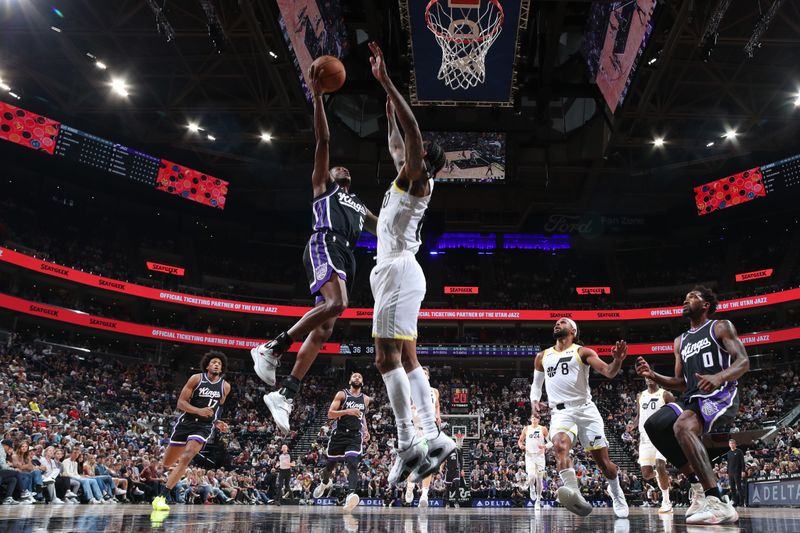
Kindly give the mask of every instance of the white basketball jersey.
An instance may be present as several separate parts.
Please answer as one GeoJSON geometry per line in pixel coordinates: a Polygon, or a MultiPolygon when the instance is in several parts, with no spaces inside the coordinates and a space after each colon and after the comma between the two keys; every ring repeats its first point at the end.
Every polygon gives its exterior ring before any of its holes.
{"type": "Polygon", "coordinates": [[[638,426],[640,434],[646,436],[644,426],[647,419],[663,406],[665,405],[664,397],[665,389],[659,388],[656,392],[651,394],[647,389],[640,393],[638,401],[639,405],[639,424],[638,426]]]}
{"type": "Polygon", "coordinates": [[[573,402],[591,402],[591,394],[588,382],[589,380],[590,367],[581,361],[578,351],[581,345],[573,344],[563,352],[559,352],[553,347],[546,349],[543,356],[542,363],[545,373],[545,385],[548,401],[552,403],[573,402]]]}
{"type": "Polygon", "coordinates": [[[421,244],[421,235],[422,221],[433,191],[433,180],[429,180],[430,192],[426,197],[416,197],[400,189],[394,181],[385,194],[377,224],[377,262],[394,255],[406,251],[416,254],[421,244]]]}
{"type": "Polygon", "coordinates": [[[540,456],[544,454],[545,450],[539,448],[540,445],[544,446],[546,444],[543,427],[540,425],[534,427],[533,425],[528,425],[525,444],[525,450],[527,455],[534,456],[540,456]]]}

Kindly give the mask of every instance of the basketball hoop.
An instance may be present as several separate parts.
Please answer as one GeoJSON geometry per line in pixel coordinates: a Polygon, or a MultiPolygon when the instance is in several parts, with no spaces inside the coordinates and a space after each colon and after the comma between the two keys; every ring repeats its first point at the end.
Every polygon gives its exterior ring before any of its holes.
{"type": "Polygon", "coordinates": [[[465,435],[460,433],[458,433],[454,435],[457,446],[460,450],[462,448],[465,435]]]}
{"type": "Polygon", "coordinates": [[[485,60],[489,49],[500,34],[504,20],[504,12],[499,0],[430,0],[426,7],[425,14],[426,25],[433,34],[442,51],[442,62],[437,77],[452,89],[468,89],[484,82],[486,73],[485,60]]]}

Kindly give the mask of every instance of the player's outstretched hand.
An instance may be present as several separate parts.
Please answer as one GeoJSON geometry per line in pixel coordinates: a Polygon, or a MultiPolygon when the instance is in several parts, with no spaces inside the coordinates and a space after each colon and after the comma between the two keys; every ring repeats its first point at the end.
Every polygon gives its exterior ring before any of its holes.
{"type": "Polygon", "coordinates": [[[372,57],[370,57],[371,68],[373,76],[380,82],[382,83],[388,80],[388,74],[383,54],[379,45],[374,41],[369,43],[369,47],[372,53],[372,57]]]}
{"type": "Polygon", "coordinates": [[[638,357],[636,364],[636,371],[639,376],[647,378],[653,379],[654,373],[650,366],[643,357],[638,357]]]}
{"type": "Polygon", "coordinates": [[[711,392],[717,389],[722,385],[722,381],[716,374],[706,375],[702,375],[698,373],[695,373],[695,376],[698,381],[698,388],[705,392],[711,392]]]}
{"type": "Polygon", "coordinates": [[[215,423],[215,427],[220,431],[223,433],[228,433],[230,430],[229,426],[226,422],[219,420],[218,419],[215,423]]]}
{"type": "Polygon", "coordinates": [[[309,83],[309,88],[314,96],[317,96],[323,94],[321,87],[321,78],[325,68],[317,68],[313,63],[309,69],[308,77],[309,83]]]}
{"type": "Polygon", "coordinates": [[[623,341],[616,341],[615,346],[611,348],[612,357],[616,360],[624,360],[627,355],[627,345],[626,341],[622,340],[623,341]]]}

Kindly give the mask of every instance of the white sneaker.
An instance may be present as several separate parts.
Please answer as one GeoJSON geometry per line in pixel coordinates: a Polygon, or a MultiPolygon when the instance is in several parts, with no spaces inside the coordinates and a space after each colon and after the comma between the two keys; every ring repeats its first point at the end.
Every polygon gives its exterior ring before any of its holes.
{"type": "Polygon", "coordinates": [[[329,479],[328,484],[321,483],[314,488],[313,495],[314,499],[322,498],[324,494],[326,494],[330,489],[332,485],[332,479],[329,479]]]}
{"type": "Polygon", "coordinates": [[[697,483],[692,485],[690,490],[691,500],[691,504],[687,509],[685,515],[687,518],[703,509],[705,502],[705,494],[701,484],[697,483]]]}
{"type": "Polygon", "coordinates": [[[436,437],[427,441],[428,450],[427,457],[429,464],[428,468],[419,469],[414,473],[410,477],[411,482],[418,483],[427,476],[438,471],[439,467],[457,447],[455,441],[447,435],[440,431],[436,437]]]}
{"type": "Polygon", "coordinates": [[[114,494],[117,495],[124,495],[128,492],[127,491],[120,488],[116,488],[114,494]]]}
{"type": "Polygon", "coordinates": [[[413,501],[414,497],[414,484],[410,482],[408,482],[405,494],[405,502],[410,505],[413,501]]]}
{"type": "Polygon", "coordinates": [[[580,516],[588,516],[592,511],[592,506],[584,499],[580,493],[566,486],[563,486],[558,489],[556,494],[558,502],[568,510],[571,512],[580,516]]]}
{"type": "Polygon", "coordinates": [[[607,494],[612,498],[612,504],[615,514],[617,518],[627,518],[629,514],[629,508],[627,502],[624,497],[624,493],[621,497],[616,497],[613,493],[609,485],[606,490],[607,494]]]}
{"type": "Polygon", "coordinates": [[[133,493],[133,494],[137,496],[141,496],[144,495],[144,492],[137,487],[135,487],[133,493]]]}
{"type": "Polygon", "coordinates": [[[55,498],[50,502],[53,504],[64,504],[65,502],[57,497],[53,497],[55,498]]]}
{"type": "Polygon", "coordinates": [[[397,454],[394,462],[390,470],[387,480],[390,486],[394,486],[403,481],[411,476],[411,482],[418,482],[413,476],[421,470],[428,470],[430,462],[427,456],[428,452],[428,445],[427,440],[416,438],[409,447],[403,450],[397,450],[397,454]]]}
{"type": "Polygon", "coordinates": [[[263,400],[270,411],[279,430],[286,434],[290,432],[290,425],[289,418],[293,408],[293,400],[285,397],[276,390],[263,396],[263,400]]]}
{"type": "Polygon", "coordinates": [[[254,363],[254,369],[259,378],[268,385],[274,386],[276,382],[276,369],[279,363],[279,357],[275,356],[274,351],[274,340],[267,343],[263,344],[251,349],[250,353],[254,363]]]}
{"type": "Polygon", "coordinates": [[[355,493],[352,493],[347,496],[343,509],[345,513],[351,513],[358,505],[360,501],[360,497],[355,493]]]}
{"type": "Polygon", "coordinates": [[[662,501],[662,503],[658,511],[659,514],[663,514],[672,513],[673,511],[673,506],[671,502],[662,501]]]}
{"type": "Polygon", "coordinates": [[[67,492],[66,490],[65,497],[68,498],[76,498],[77,496],[77,494],[76,494],[70,490],[68,490],[67,492]]]}
{"type": "Polygon", "coordinates": [[[686,523],[694,525],[710,525],[734,523],[739,519],[738,515],[727,496],[723,496],[722,500],[714,496],[709,496],[705,498],[705,505],[700,511],[686,518],[686,523]]]}
{"type": "Polygon", "coordinates": [[[96,504],[102,504],[102,501],[100,501],[94,498],[91,498],[88,503],[91,504],[95,505],[96,504]]]}
{"type": "Polygon", "coordinates": [[[420,498],[418,503],[418,507],[423,508],[427,508],[429,504],[429,503],[427,495],[423,494],[420,498]]]}
{"type": "Polygon", "coordinates": [[[30,491],[25,491],[21,492],[20,499],[25,500],[30,499],[34,496],[33,495],[30,491]]]}

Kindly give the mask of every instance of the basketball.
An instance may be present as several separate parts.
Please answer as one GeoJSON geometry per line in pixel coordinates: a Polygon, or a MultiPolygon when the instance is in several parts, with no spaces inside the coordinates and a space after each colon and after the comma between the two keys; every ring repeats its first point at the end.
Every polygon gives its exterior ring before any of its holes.
{"type": "Polygon", "coordinates": [[[331,93],[340,89],[343,85],[346,79],[346,71],[344,66],[338,58],[328,55],[323,55],[314,60],[311,65],[321,70],[320,80],[321,82],[321,88],[324,93],[331,93]]]}

